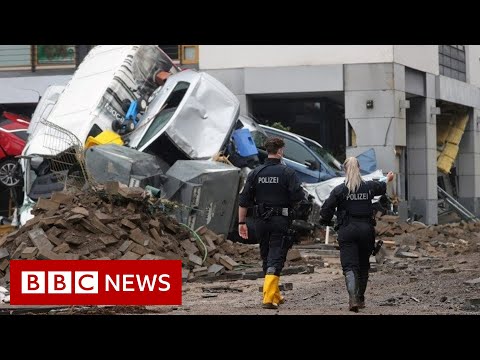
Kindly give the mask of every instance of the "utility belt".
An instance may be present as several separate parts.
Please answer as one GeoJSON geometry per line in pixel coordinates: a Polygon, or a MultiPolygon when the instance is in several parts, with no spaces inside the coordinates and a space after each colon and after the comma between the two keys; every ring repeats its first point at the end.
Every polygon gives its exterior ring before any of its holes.
{"type": "Polygon", "coordinates": [[[275,207],[267,206],[263,204],[259,204],[254,206],[254,215],[256,218],[260,218],[264,220],[268,220],[270,218],[274,216],[283,216],[291,218],[293,218],[293,209],[292,209],[288,207],[275,207]]]}
{"type": "Polygon", "coordinates": [[[355,222],[365,222],[370,223],[375,222],[375,221],[372,216],[367,216],[361,215],[363,216],[355,215],[349,215],[350,221],[355,222]]]}
{"type": "Polygon", "coordinates": [[[334,229],[337,231],[340,227],[343,227],[348,225],[349,223],[354,222],[363,222],[368,223],[373,226],[376,226],[376,220],[372,217],[374,216],[362,215],[354,215],[344,212],[337,217],[337,224],[334,229]]]}

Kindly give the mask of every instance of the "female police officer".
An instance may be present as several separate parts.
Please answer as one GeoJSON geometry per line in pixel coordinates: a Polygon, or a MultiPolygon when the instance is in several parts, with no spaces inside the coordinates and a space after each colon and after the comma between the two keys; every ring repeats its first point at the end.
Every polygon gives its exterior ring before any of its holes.
{"type": "MultiPolygon", "coordinates": [[[[373,197],[386,194],[386,183],[378,181],[363,181],[361,177],[358,160],[353,157],[348,157],[344,164],[346,175],[345,182],[334,188],[322,207],[320,214],[323,222],[330,222],[336,210],[338,226],[338,240],[340,248],[340,258],[349,298],[349,310],[357,313],[359,308],[365,308],[364,295],[367,285],[370,265],[369,260],[375,245],[375,223],[372,202],[373,197]]],[[[389,172],[385,181],[389,182],[393,180],[393,173],[389,172]]]]}

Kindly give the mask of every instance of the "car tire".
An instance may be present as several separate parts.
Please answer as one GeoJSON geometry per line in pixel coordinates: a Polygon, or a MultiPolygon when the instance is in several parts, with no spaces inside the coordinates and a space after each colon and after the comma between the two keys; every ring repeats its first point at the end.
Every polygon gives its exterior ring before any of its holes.
{"type": "Polygon", "coordinates": [[[18,161],[10,158],[0,161],[0,184],[3,186],[8,188],[13,187],[19,184],[21,180],[21,173],[19,170],[18,161]]]}

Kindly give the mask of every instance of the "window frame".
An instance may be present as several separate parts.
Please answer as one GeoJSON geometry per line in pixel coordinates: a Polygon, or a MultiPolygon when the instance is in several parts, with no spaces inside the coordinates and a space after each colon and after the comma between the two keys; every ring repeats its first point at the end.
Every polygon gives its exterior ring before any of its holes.
{"type": "Polygon", "coordinates": [[[180,45],[180,60],[182,64],[189,65],[198,64],[199,60],[199,50],[198,45],[180,45]],[[190,60],[185,58],[186,50],[184,49],[192,47],[195,49],[195,55],[194,59],[190,60]]]}
{"type": "Polygon", "coordinates": [[[77,54],[76,53],[77,49],[76,49],[75,45],[69,45],[73,47],[73,58],[71,63],[59,63],[43,64],[39,62],[38,54],[39,46],[42,46],[40,45],[35,45],[34,55],[35,65],[36,69],[52,69],[71,68],[75,68],[76,66],[76,58],[77,54]]]}
{"type": "Polygon", "coordinates": [[[465,82],[467,81],[467,73],[466,54],[466,50],[465,45],[439,45],[439,71],[440,75],[441,75],[465,82]]]}

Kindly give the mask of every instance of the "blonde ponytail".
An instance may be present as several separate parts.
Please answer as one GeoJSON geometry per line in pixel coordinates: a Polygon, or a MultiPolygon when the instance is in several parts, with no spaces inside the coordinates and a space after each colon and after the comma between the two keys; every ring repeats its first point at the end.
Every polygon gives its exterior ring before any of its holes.
{"type": "Polygon", "coordinates": [[[349,191],[349,193],[356,193],[359,188],[362,182],[359,166],[358,160],[354,157],[350,157],[345,160],[344,165],[345,170],[346,174],[345,180],[345,184],[349,191]]]}

